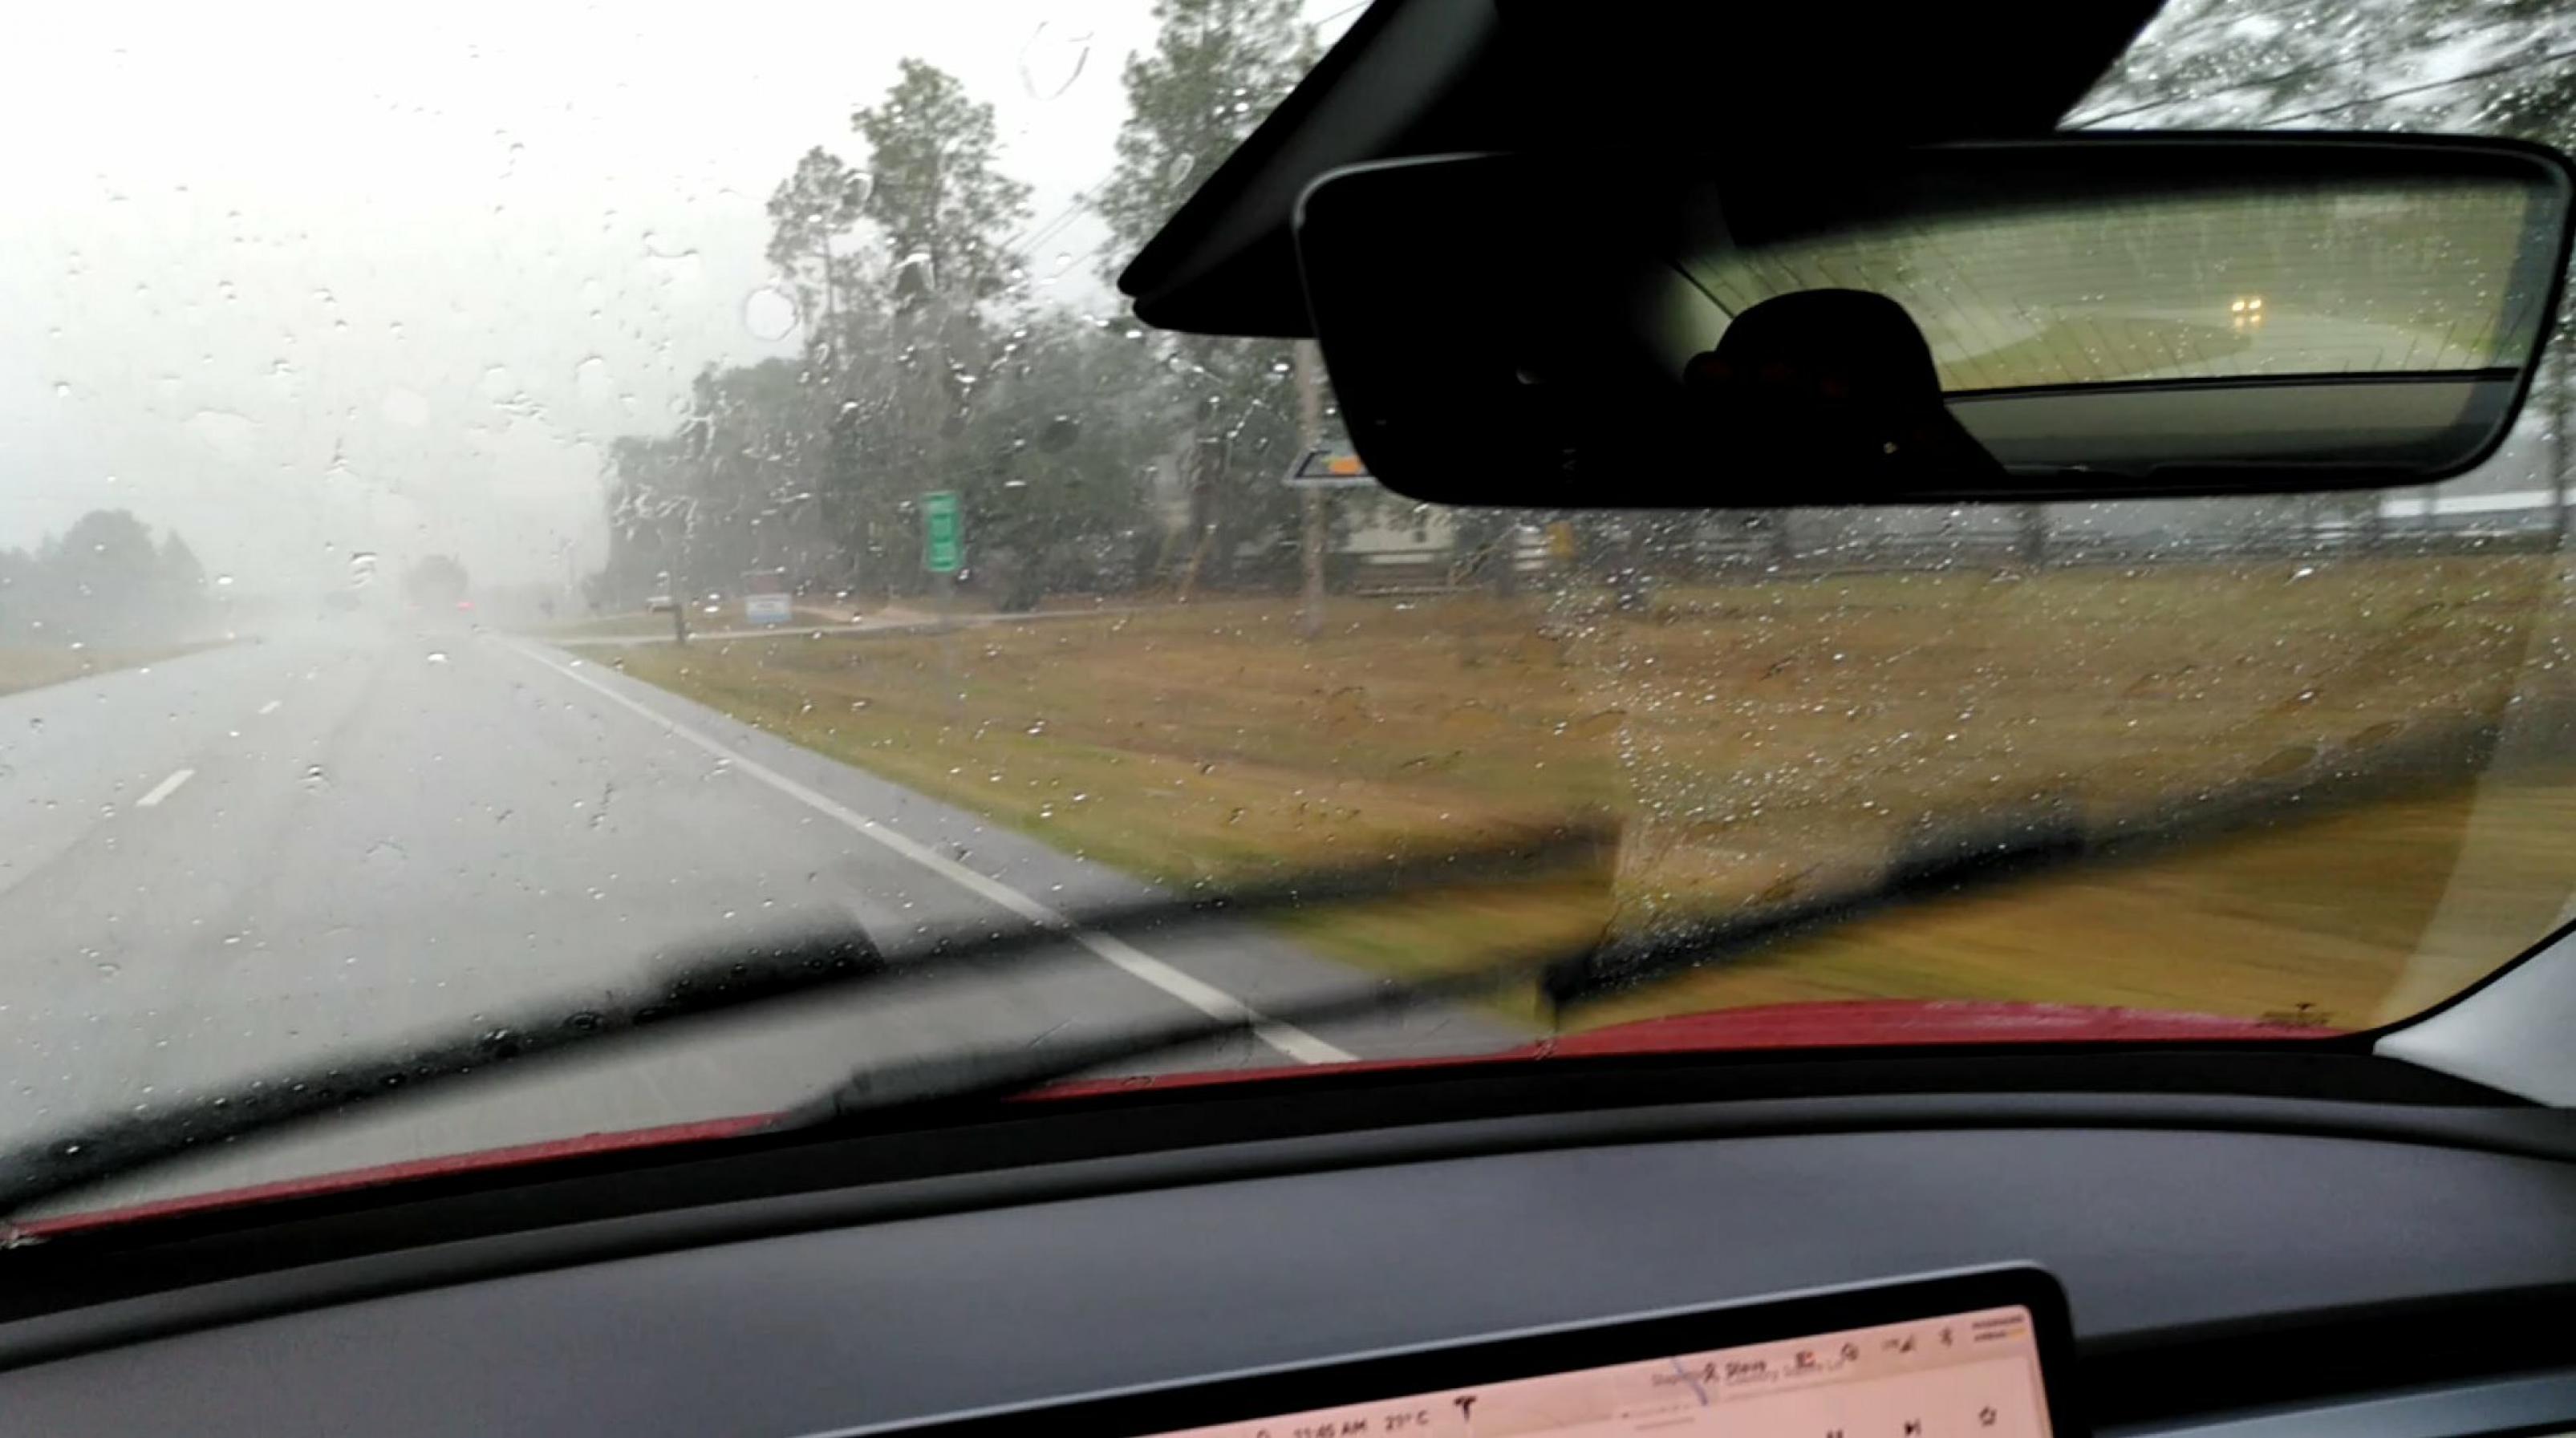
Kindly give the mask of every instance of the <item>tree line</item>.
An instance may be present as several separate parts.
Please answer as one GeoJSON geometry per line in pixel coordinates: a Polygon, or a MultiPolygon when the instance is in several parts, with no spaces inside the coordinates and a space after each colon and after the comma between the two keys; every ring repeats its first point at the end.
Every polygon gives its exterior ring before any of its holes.
{"type": "Polygon", "coordinates": [[[126,509],[88,511],[57,537],[47,537],[32,549],[0,549],[0,634],[10,643],[48,645],[155,642],[186,637],[204,613],[209,583],[200,561],[175,530],[156,540],[150,528],[126,509]]]}
{"type": "MultiPolygon", "coordinates": [[[[607,454],[611,559],[593,582],[593,602],[628,606],[671,585],[730,592],[747,570],[784,570],[800,588],[880,597],[924,586],[916,502],[925,491],[956,491],[964,513],[968,562],[998,604],[1026,604],[1044,593],[1121,590],[1157,583],[1288,583],[1296,571],[1299,497],[1278,482],[1300,445],[1293,354],[1284,342],[1148,333],[1120,316],[1086,316],[1042,299],[1059,263],[1037,252],[1067,215],[1033,215],[1028,186],[1002,169],[992,107],[935,65],[907,58],[887,92],[852,110],[847,136],[806,150],[770,196],[768,258],[802,321],[798,354],[698,374],[681,417],[663,432],[619,437],[607,454]]],[[[2251,11],[2216,0],[2178,0],[2068,121],[2110,127],[2434,124],[2576,144],[2576,67],[2551,59],[2576,42],[2576,6],[2565,0],[2433,0],[2408,8],[2367,0],[2287,0],[2251,11]],[[2484,42],[2495,48],[2448,70],[2431,62],[2484,42]]],[[[1294,0],[1156,0],[1156,39],[1120,71],[1127,106],[1110,175],[1076,202],[1102,220],[1112,256],[1132,255],[1312,66],[1318,44],[1294,0]]],[[[1699,521],[1575,518],[1586,562],[1619,569],[1691,552],[1699,521]]],[[[1558,517],[1467,512],[1453,516],[1456,538],[1492,583],[1509,584],[1511,527],[1558,517]]],[[[2048,507],[2018,507],[2023,551],[2036,560],[2051,550],[2048,507]]],[[[1795,525],[1769,516],[1721,515],[1719,521],[1772,537],[1785,558],[1795,525]]],[[[2535,403],[2564,434],[2568,391],[2554,368],[2535,403]]],[[[1802,518],[1806,531],[1833,531],[1837,514],[1802,518]]],[[[2366,493],[2344,503],[2357,518],[2377,511],[2366,493]]]]}
{"type": "MultiPolygon", "coordinates": [[[[801,588],[883,597],[923,586],[917,502],[928,491],[956,492],[965,521],[968,565],[1003,605],[1027,605],[1044,593],[1119,590],[1171,577],[1212,584],[1271,578],[1295,568],[1297,497],[1280,483],[1300,441],[1291,349],[1285,342],[1153,334],[1123,319],[1081,315],[1038,297],[1075,260],[1042,261],[1029,251],[1070,216],[1035,217],[1028,186],[1001,169],[993,108],[936,65],[907,57],[886,94],[850,115],[851,159],[827,144],[808,149],[770,196],[768,258],[800,317],[801,353],[699,373],[678,422],[662,433],[619,436],[607,454],[611,558],[591,584],[594,605],[627,605],[672,586],[729,592],[747,570],[784,570],[801,588]]],[[[1295,0],[1157,0],[1155,46],[1127,58],[1120,77],[1129,106],[1109,178],[1076,200],[1104,222],[1113,255],[1131,254],[1297,82],[1319,50],[1295,0]]]]}

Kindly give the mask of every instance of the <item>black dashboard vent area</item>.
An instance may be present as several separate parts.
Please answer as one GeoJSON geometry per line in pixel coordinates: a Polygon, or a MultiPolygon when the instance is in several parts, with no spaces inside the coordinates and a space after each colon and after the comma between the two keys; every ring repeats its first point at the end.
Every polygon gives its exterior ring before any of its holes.
{"type": "Polygon", "coordinates": [[[2348,1398],[2425,1385],[2456,1383],[2563,1368],[2576,1361],[2576,1285],[2548,1285],[2439,1299],[2302,1313],[2290,1319],[2246,1319],[2083,1344],[2082,1378],[2095,1431],[2116,1438],[2116,1430],[2271,1406],[2348,1398]]]}

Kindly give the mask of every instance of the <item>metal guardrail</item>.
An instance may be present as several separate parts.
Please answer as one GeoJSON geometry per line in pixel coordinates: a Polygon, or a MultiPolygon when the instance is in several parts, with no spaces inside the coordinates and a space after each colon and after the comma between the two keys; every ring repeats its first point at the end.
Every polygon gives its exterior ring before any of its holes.
{"type": "MultiPolygon", "coordinates": [[[[1780,529],[1715,532],[1715,525],[1680,543],[1628,548],[1597,542],[1572,560],[1556,559],[1543,544],[1523,545],[1515,555],[1516,579],[1542,586],[1564,575],[1635,569],[1664,579],[1772,568],[1793,571],[1922,571],[2286,559],[2298,557],[2518,552],[2554,547],[2567,536],[2554,505],[2453,513],[2326,515],[2309,522],[2239,527],[2106,532],[2090,527],[2049,527],[2037,532],[1999,526],[1942,531],[1823,534],[1791,514],[1785,535],[1780,529]]],[[[1444,593],[1482,587],[1490,582],[1471,552],[1430,544],[1345,555],[1348,592],[1359,594],[1444,593]]]]}

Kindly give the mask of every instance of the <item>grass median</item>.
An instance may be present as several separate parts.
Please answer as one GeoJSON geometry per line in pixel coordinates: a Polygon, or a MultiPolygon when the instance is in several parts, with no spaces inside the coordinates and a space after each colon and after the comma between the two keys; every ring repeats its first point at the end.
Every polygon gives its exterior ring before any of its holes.
{"type": "Polygon", "coordinates": [[[2244,833],[1881,916],[1685,974],[1593,1009],[1586,1020],[1817,998],[2010,998],[2308,1018],[2353,1027],[2467,981],[2550,927],[2576,873],[2576,779],[2555,745],[2516,746],[2513,721],[2571,703],[2557,571],[2537,558],[2463,557],[2045,571],[1782,577],[1671,588],[1636,613],[1593,593],[1335,603],[1319,638],[1297,640],[1291,603],[1240,600],[922,634],[800,636],[594,650],[599,660],[1067,849],[1164,882],[1241,880],[1403,848],[1452,846],[1602,815],[1622,826],[1616,873],[1295,916],[1283,922],[1321,950],[1387,973],[1418,974],[1564,947],[1666,914],[1756,909],[1867,881],[1910,847],[1960,824],[2051,813],[2101,830],[2256,782],[2293,791],[2280,816],[2244,833]],[[2369,780],[2333,803],[2300,804],[2307,778],[2369,780]]]}

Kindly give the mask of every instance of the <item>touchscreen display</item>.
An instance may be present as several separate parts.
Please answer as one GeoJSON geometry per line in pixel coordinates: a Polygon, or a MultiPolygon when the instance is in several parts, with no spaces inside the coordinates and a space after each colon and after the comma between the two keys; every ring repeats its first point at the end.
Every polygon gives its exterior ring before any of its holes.
{"type": "Polygon", "coordinates": [[[2035,1325],[2028,1309],[2012,1306],[1582,1369],[1171,1432],[1155,1438],[1435,1438],[1532,1434],[1534,1438],[1610,1438],[1614,1435],[1722,1434],[1729,1438],[2051,1438],[2035,1325]]]}

